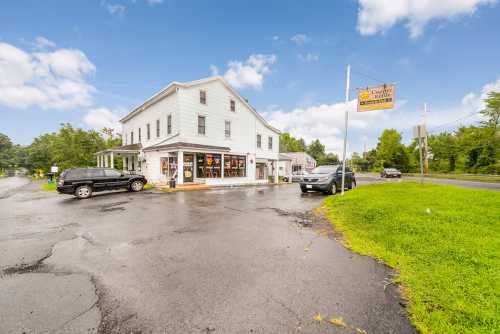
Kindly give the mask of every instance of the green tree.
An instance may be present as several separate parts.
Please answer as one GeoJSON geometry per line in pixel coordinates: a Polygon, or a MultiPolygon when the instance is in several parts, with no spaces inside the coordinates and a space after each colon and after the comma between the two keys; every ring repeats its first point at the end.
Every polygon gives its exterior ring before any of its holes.
{"type": "MultiPolygon", "coordinates": [[[[96,166],[95,152],[108,148],[121,145],[121,139],[111,136],[106,139],[99,132],[92,130],[87,131],[82,129],[72,127],[70,124],[63,124],[57,133],[45,134],[35,138],[32,144],[26,148],[27,154],[27,166],[31,169],[40,169],[44,171],[48,171],[52,165],[57,165],[62,170],[72,167],[77,167],[96,166]]],[[[119,169],[120,163],[119,158],[117,166],[119,169]]]]}
{"type": "Polygon", "coordinates": [[[280,136],[280,152],[303,152],[306,150],[306,146],[305,141],[301,138],[299,139],[295,138],[288,133],[282,133],[280,136]]]}
{"type": "Polygon", "coordinates": [[[324,154],[317,159],[317,164],[318,166],[323,165],[336,165],[341,164],[337,155],[333,153],[326,153],[328,154],[324,154]]]}
{"type": "Polygon", "coordinates": [[[429,163],[429,168],[434,171],[451,172],[455,171],[457,167],[457,161],[459,154],[459,147],[457,141],[457,137],[451,133],[444,132],[436,135],[429,136],[428,141],[429,152],[431,153],[431,157],[429,163]]]}
{"type": "Polygon", "coordinates": [[[402,138],[400,133],[399,133],[394,129],[385,129],[379,139],[377,146],[377,167],[394,167],[399,169],[404,172],[407,172],[409,168],[409,157],[405,147],[401,142],[402,138]]]}
{"type": "Polygon", "coordinates": [[[7,135],[0,133],[0,172],[9,167],[13,164],[14,160],[14,147],[11,140],[10,139],[7,135]]]}
{"type": "Polygon", "coordinates": [[[307,153],[312,156],[315,160],[319,161],[325,154],[325,146],[317,139],[310,143],[307,148],[307,153]]]}

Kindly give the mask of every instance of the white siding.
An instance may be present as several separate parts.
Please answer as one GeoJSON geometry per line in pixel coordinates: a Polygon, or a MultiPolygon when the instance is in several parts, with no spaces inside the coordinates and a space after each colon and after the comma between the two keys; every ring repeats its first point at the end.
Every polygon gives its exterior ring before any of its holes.
{"type": "Polygon", "coordinates": [[[125,145],[125,135],[128,139],[128,144],[130,144],[130,135],[131,131],[134,131],[134,143],[138,143],[138,129],[141,128],[141,143],[144,148],[158,143],[164,140],[171,135],[167,136],[167,116],[172,113],[172,136],[179,131],[178,95],[175,93],[166,97],[157,103],[149,107],[145,110],[122,124],[122,132],[125,145]],[[156,120],[160,119],[160,137],[156,137],[156,120]],[[147,124],[150,123],[150,140],[147,140],[147,124]]]}

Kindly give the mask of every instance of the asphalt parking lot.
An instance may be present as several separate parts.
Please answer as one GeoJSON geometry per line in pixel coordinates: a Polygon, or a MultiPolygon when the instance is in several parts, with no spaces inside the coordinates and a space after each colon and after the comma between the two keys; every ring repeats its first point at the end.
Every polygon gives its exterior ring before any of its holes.
{"type": "Polygon", "coordinates": [[[311,214],[310,210],[321,205],[324,196],[320,194],[301,194],[297,185],[246,187],[192,192],[162,193],[147,191],[140,193],[117,192],[97,195],[88,200],[77,200],[72,197],[38,190],[39,183],[19,183],[0,194],[0,319],[1,333],[302,333],[388,333],[414,333],[395,285],[391,283],[392,271],[372,259],[351,253],[336,240],[332,230],[319,218],[311,214]],[[331,317],[344,319],[345,327],[333,325],[327,322],[331,317]],[[325,319],[320,322],[314,319],[319,313],[325,319]]]}

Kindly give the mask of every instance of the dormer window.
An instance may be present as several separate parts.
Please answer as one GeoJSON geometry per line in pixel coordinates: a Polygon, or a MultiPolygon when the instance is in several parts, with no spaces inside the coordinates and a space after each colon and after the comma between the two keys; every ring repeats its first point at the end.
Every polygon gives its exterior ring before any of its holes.
{"type": "Polygon", "coordinates": [[[206,91],[202,90],[200,90],[200,103],[205,105],[207,104],[206,101],[206,91]]]}
{"type": "Polygon", "coordinates": [[[231,112],[235,112],[236,110],[236,105],[234,100],[230,100],[230,110],[231,112]]]}

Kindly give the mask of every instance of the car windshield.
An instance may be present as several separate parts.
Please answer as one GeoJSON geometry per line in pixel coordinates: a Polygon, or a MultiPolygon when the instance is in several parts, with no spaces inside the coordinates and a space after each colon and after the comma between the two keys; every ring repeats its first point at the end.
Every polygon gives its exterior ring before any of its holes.
{"type": "Polygon", "coordinates": [[[333,165],[329,165],[327,166],[321,166],[317,167],[312,170],[312,174],[327,174],[335,172],[339,166],[333,165]]]}

